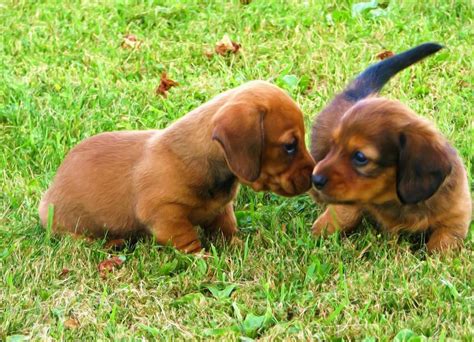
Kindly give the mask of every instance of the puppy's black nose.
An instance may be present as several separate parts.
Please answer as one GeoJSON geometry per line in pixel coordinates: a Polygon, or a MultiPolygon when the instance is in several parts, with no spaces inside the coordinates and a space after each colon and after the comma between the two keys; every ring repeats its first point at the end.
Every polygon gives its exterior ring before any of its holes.
{"type": "Polygon", "coordinates": [[[321,190],[327,182],[328,180],[326,176],[319,174],[313,174],[311,178],[312,178],[312,182],[315,186],[317,189],[321,190]]]}

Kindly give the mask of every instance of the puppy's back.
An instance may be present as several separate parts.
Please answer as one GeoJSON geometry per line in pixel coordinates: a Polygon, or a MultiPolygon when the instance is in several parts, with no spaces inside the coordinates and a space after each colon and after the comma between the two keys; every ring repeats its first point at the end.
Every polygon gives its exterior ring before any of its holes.
{"type": "Polygon", "coordinates": [[[53,227],[56,231],[76,229],[78,233],[83,229],[87,229],[88,233],[94,235],[96,229],[106,226],[112,229],[121,229],[129,227],[135,227],[136,223],[133,213],[133,195],[131,187],[134,166],[141,157],[147,141],[157,131],[142,131],[130,132],[124,131],[103,133],[84,140],[70,151],[61,165],[51,186],[42,198],[39,209],[40,218],[44,227],[47,223],[48,208],[50,204],[54,206],[54,216],[53,227]]]}

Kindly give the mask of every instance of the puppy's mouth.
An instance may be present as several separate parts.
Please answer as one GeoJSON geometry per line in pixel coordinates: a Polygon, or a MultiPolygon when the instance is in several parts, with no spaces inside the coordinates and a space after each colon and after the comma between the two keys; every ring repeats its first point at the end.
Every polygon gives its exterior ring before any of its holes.
{"type": "Polygon", "coordinates": [[[298,195],[300,193],[288,192],[283,189],[284,188],[281,188],[272,190],[272,192],[273,192],[279,195],[286,197],[290,197],[298,195]]]}
{"type": "Polygon", "coordinates": [[[319,190],[315,187],[313,185],[312,189],[316,192],[318,199],[319,199],[326,203],[331,204],[355,204],[358,202],[354,200],[343,199],[337,198],[333,196],[328,195],[326,192],[319,190]]]}
{"type": "Polygon", "coordinates": [[[280,185],[276,184],[265,184],[251,183],[253,184],[249,184],[253,190],[257,191],[258,192],[265,191],[269,191],[277,194],[282,196],[289,197],[294,196],[295,194],[291,192],[285,191],[280,185]]]}
{"type": "Polygon", "coordinates": [[[270,186],[271,190],[276,193],[282,196],[289,197],[300,195],[306,192],[311,188],[311,184],[309,180],[308,181],[299,179],[300,180],[292,180],[285,182],[282,184],[277,184],[274,186],[270,186]]]}

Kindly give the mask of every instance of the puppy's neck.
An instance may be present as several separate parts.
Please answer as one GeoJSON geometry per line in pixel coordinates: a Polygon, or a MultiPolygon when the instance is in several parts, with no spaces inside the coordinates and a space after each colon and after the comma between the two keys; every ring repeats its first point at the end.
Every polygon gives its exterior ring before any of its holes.
{"type": "Polygon", "coordinates": [[[223,152],[218,143],[212,139],[213,128],[212,119],[218,109],[225,103],[225,99],[222,95],[199,107],[186,115],[167,128],[162,131],[162,138],[166,140],[167,144],[170,149],[193,173],[196,177],[200,185],[198,191],[203,197],[213,198],[220,194],[230,194],[235,187],[237,181],[236,177],[229,168],[223,152]]]}
{"type": "Polygon", "coordinates": [[[199,189],[200,195],[205,198],[227,197],[231,195],[237,184],[237,178],[229,169],[225,160],[214,160],[209,158],[207,162],[208,166],[206,181],[199,189]]]}
{"type": "Polygon", "coordinates": [[[223,152],[216,142],[212,140],[212,135],[214,127],[212,123],[212,118],[216,113],[225,103],[227,98],[226,93],[224,93],[195,109],[179,119],[171,125],[162,131],[162,133],[166,140],[170,142],[170,146],[176,154],[182,158],[189,159],[196,159],[209,158],[213,160],[225,160],[223,152]]]}

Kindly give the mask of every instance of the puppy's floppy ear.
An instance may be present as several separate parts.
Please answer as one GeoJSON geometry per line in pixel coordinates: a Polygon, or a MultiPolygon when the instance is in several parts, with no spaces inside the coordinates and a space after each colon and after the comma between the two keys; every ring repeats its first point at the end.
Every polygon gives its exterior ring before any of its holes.
{"type": "Polygon", "coordinates": [[[405,204],[413,204],[430,198],[438,189],[450,172],[452,168],[449,155],[452,151],[448,145],[442,146],[434,135],[429,135],[425,136],[422,132],[400,133],[399,140],[400,146],[397,175],[397,193],[401,202],[405,204]]]}
{"type": "Polygon", "coordinates": [[[234,103],[226,105],[219,109],[214,118],[214,127],[212,139],[218,141],[224,152],[228,165],[232,172],[240,178],[246,181],[251,182],[255,181],[260,175],[262,154],[264,138],[263,120],[264,114],[264,109],[252,104],[244,103],[234,103]]]}

